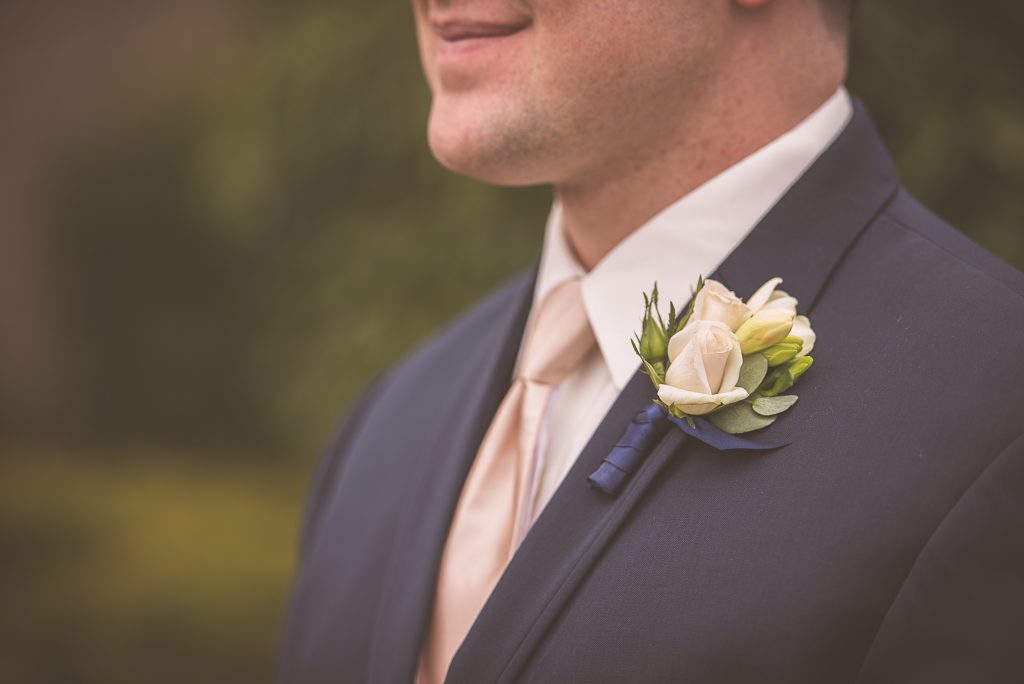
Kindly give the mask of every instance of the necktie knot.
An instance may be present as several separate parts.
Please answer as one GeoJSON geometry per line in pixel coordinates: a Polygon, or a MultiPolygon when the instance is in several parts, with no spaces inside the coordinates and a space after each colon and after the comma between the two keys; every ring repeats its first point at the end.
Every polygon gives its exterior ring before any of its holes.
{"type": "Polygon", "coordinates": [[[592,348],[595,340],[584,306],[580,278],[573,278],[555,287],[542,300],[525,338],[519,373],[520,378],[546,385],[556,385],[564,379],[592,348]]]}

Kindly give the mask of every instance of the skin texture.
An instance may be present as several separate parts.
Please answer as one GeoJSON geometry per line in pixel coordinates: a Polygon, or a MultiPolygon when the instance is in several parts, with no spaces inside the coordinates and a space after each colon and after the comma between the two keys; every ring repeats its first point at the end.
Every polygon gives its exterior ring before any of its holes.
{"type": "Polygon", "coordinates": [[[785,132],[827,99],[844,80],[846,67],[846,38],[824,17],[819,0],[647,0],[627,3],[609,0],[413,0],[423,68],[433,96],[428,128],[428,143],[439,162],[453,171],[490,183],[509,185],[551,184],[562,206],[565,231],[583,266],[592,268],[616,244],[667,205],[785,132]]]}

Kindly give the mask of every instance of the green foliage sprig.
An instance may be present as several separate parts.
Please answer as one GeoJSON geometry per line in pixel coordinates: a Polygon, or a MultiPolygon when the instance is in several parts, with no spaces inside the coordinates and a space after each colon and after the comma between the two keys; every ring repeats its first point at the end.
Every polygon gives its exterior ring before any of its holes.
{"type": "Polygon", "coordinates": [[[644,303],[644,314],[641,320],[641,333],[635,334],[631,342],[633,350],[641,360],[643,368],[656,389],[665,382],[665,374],[669,365],[668,352],[668,342],[678,331],[683,329],[692,316],[697,295],[705,284],[701,275],[692,294],[688,308],[683,315],[677,316],[675,304],[670,302],[667,325],[660,312],[658,287],[655,281],[651,294],[643,293],[644,303]]]}

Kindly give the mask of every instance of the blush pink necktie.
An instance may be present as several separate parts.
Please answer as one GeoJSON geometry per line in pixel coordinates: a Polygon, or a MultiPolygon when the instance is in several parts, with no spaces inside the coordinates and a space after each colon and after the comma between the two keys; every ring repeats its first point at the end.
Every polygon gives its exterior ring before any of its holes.
{"type": "Polygon", "coordinates": [[[443,552],[432,619],[421,656],[417,684],[441,684],[458,649],[530,525],[535,477],[537,439],[551,392],[594,346],[594,338],[584,309],[579,278],[562,283],[545,296],[525,338],[517,377],[500,405],[483,440],[463,488],[443,552]]]}

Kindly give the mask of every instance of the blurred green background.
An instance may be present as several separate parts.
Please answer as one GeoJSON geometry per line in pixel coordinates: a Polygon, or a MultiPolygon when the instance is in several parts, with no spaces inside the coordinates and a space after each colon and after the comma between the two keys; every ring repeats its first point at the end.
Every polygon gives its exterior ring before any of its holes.
{"type": "MultiPolygon", "coordinates": [[[[334,424],[366,381],[490,288],[531,262],[537,251],[550,196],[546,189],[494,189],[443,172],[430,158],[423,137],[428,97],[420,76],[408,3],[181,0],[175,3],[55,0],[0,7],[0,150],[0,587],[0,682],[248,682],[269,680],[306,478],[334,424]]],[[[850,88],[867,103],[904,174],[906,184],[931,207],[1013,265],[1024,267],[1024,3],[868,2],[856,22],[850,88]]]]}

